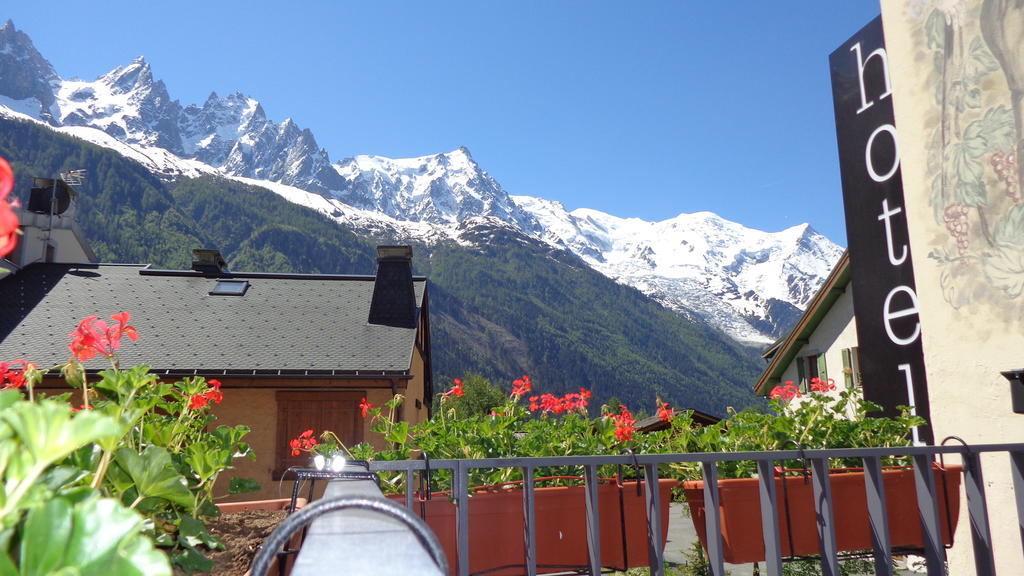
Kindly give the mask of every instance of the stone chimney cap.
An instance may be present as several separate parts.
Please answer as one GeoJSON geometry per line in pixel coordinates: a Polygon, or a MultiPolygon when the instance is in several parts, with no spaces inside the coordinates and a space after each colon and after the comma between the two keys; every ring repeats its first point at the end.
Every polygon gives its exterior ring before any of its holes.
{"type": "Polygon", "coordinates": [[[193,257],[192,270],[208,273],[217,274],[228,272],[227,264],[220,252],[216,249],[193,249],[192,252],[193,257]]]}

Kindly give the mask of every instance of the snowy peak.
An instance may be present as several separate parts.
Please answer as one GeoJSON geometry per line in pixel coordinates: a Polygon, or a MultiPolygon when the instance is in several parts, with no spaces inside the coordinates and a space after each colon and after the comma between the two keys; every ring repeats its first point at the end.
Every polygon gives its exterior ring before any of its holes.
{"type": "Polygon", "coordinates": [[[50,123],[55,123],[58,113],[55,107],[56,100],[55,93],[60,83],[60,79],[50,63],[37,51],[28,35],[16,29],[13,21],[9,20],[0,28],[0,105],[4,105],[17,112],[41,119],[50,123]]]}
{"type": "Polygon", "coordinates": [[[569,251],[606,276],[640,290],[681,315],[717,327],[739,341],[761,344],[774,340],[790,328],[840,256],[841,249],[805,224],[774,233],[753,230],[708,212],[686,213],[658,222],[616,217],[590,208],[568,211],[562,203],[526,196],[511,196],[462,146],[447,153],[400,159],[362,154],[333,164],[312,133],[288,118],[278,123],[268,118],[259,101],[238,91],[224,97],[212,92],[203,104],[179,105],[142,56],[92,81],[63,80],[10,20],[0,28],[0,115],[33,118],[137,160],[162,177],[217,173],[269,188],[291,201],[319,211],[345,225],[369,234],[432,244],[452,241],[489,250],[508,242],[543,244],[553,252],[569,251]]]}
{"type": "Polygon", "coordinates": [[[153,78],[151,69],[143,56],[139,56],[127,66],[120,66],[100,77],[97,81],[108,86],[112,94],[127,94],[133,92],[146,92],[153,86],[153,78]]]}
{"type": "Polygon", "coordinates": [[[440,224],[454,224],[476,216],[492,216],[515,224],[527,232],[539,231],[538,224],[518,206],[496,180],[478,166],[467,148],[460,147],[451,152],[407,159],[394,159],[377,156],[363,155],[345,159],[334,165],[344,182],[336,196],[338,200],[361,209],[379,211],[395,219],[440,224]]]}
{"type": "Polygon", "coordinates": [[[129,144],[161,148],[178,155],[183,155],[179,124],[182,106],[171,98],[163,81],[154,81],[150,65],[140,56],[127,66],[119,67],[91,82],[79,80],[67,80],[62,83],[58,92],[58,103],[61,113],[61,123],[68,126],[88,126],[100,129],[116,139],[129,144]]]}
{"type": "Polygon", "coordinates": [[[823,281],[842,252],[840,248],[805,224],[774,233],[753,230],[709,212],[684,214],[659,222],[650,222],[635,218],[620,218],[596,210],[580,209],[569,212],[560,203],[516,195],[513,199],[539,222],[545,231],[544,240],[567,247],[595,269],[623,284],[633,286],[684,316],[700,318],[722,329],[737,340],[760,344],[772,341],[789,328],[823,281]]]}

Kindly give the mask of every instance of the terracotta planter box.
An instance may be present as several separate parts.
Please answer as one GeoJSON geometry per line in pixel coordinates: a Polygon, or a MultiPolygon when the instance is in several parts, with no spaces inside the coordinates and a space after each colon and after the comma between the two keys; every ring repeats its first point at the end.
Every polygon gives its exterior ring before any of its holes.
{"type": "MultiPolygon", "coordinates": [[[[765,553],[762,533],[758,479],[743,479],[719,480],[720,513],[725,561],[734,565],[764,561],[765,553]]],[[[783,490],[783,477],[775,480],[782,556],[816,555],[820,553],[812,484],[799,476],[788,476],[784,479],[788,496],[788,505],[783,490]]],[[[864,477],[862,472],[837,472],[830,474],[833,516],[836,520],[836,540],[838,551],[871,550],[872,544],[864,477]]],[[[923,545],[913,473],[912,469],[886,469],[883,473],[891,547],[896,548],[919,548],[923,545]]],[[[942,470],[936,468],[934,472],[943,542],[951,545],[959,513],[961,466],[950,466],[942,470]]],[[[707,550],[703,481],[688,481],[683,485],[696,531],[703,546],[707,550]]]]}
{"type": "MultiPolygon", "coordinates": [[[[471,574],[485,573],[495,576],[522,574],[525,558],[522,488],[477,491],[469,498],[469,570],[471,574]]],[[[573,487],[543,487],[535,489],[536,543],[538,573],[564,572],[568,568],[585,567],[589,564],[584,486],[573,487]]],[[[602,565],[621,570],[648,565],[646,500],[642,486],[638,496],[635,482],[627,482],[622,486],[603,484],[597,489],[600,521],[602,565]]],[[[447,556],[453,575],[456,569],[456,509],[445,494],[437,494],[431,500],[422,502],[424,520],[437,536],[447,556]]],[[[677,480],[663,479],[659,483],[662,525],[661,546],[666,544],[668,527],[668,510],[672,488],[678,484],[677,480]]]]}

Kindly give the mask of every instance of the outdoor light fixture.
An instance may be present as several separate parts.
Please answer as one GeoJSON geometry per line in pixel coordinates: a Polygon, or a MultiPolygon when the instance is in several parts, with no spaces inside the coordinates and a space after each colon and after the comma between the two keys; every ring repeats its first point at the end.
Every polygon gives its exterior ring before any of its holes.
{"type": "Polygon", "coordinates": [[[1010,382],[1012,409],[1014,413],[1020,414],[1024,414],[1024,369],[1005,371],[1000,373],[1010,382]]]}

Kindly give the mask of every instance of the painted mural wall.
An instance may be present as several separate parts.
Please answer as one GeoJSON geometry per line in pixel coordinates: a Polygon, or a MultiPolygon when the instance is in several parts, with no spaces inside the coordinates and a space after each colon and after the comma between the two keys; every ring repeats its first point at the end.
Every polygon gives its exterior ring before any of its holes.
{"type": "MultiPolygon", "coordinates": [[[[917,285],[924,352],[936,442],[953,434],[972,444],[1024,441],[1024,416],[1011,411],[1009,385],[999,371],[1024,368],[1024,170],[1024,3],[1020,0],[882,1],[882,15],[891,76],[909,230],[917,285]]],[[[986,458],[984,463],[998,573],[1024,574],[1024,555],[1019,534],[1008,457],[986,458]]],[[[950,554],[950,574],[974,573],[966,517],[961,518],[957,547],[950,554]]]]}

